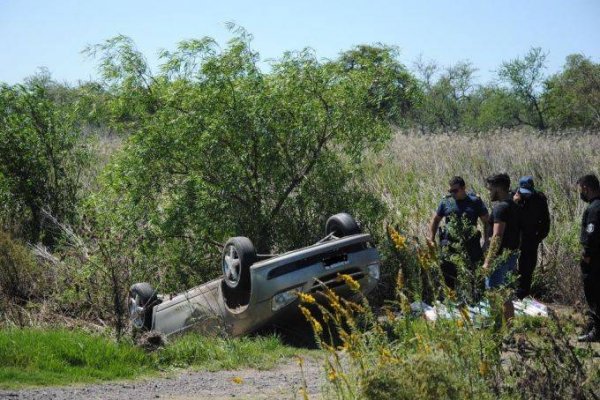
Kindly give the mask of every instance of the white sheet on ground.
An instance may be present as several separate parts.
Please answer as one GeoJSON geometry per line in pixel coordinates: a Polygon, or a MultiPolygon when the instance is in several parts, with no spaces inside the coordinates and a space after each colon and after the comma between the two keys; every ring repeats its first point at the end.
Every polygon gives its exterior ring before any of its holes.
{"type": "MultiPolygon", "coordinates": [[[[438,319],[459,319],[461,315],[457,304],[436,302],[432,305],[427,304],[421,301],[411,303],[411,310],[414,315],[423,315],[427,320],[434,321],[438,319]]],[[[548,309],[546,305],[532,298],[526,298],[522,300],[513,301],[516,316],[522,315],[548,317],[548,309]]],[[[470,318],[475,323],[489,316],[489,304],[486,300],[479,303],[467,307],[470,318]]]]}

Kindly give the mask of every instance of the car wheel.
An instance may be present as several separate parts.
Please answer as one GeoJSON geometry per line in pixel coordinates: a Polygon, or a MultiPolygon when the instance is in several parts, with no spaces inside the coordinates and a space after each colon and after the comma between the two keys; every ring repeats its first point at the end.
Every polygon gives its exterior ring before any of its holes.
{"type": "Polygon", "coordinates": [[[333,234],[337,237],[342,237],[351,235],[361,233],[361,229],[356,221],[350,214],[346,213],[339,213],[332,216],[327,220],[326,225],[326,235],[333,234]]]}
{"type": "Polygon", "coordinates": [[[158,299],[156,290],[147,282],[133,284],[130,289],[129,306],[130,317],[133,329],[139,331],[146,331],[152,329],[152,308],[158,299]]]}
{"type": "Polygon", "coordinates": [[[233,289],[246,290],[250,290],[250,268],[256,259],[256,252],[253,244],[247,237],[233,237],[228,240],[224,247],[222,257],[222,264],[223,278],[227,286],[233,289]]]}

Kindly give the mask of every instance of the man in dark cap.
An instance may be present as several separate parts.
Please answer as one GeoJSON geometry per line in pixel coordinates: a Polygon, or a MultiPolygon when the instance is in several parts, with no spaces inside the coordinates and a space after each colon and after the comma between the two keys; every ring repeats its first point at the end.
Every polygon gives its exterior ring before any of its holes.
{"type": "Polygon", "coordinates": [[[587,331],[579,337],[579,341],[585,342],[600,341],[600,184],[596,175],[590,174],[582,177],[577,181],[580,197],[581,199],[589,204],[584,212],[582,220],[580,239],[583,249],[583,253],[580,262],[583,280],[585,297],[589,307],[588,315],[589,321],[587,331]]]}
{"type": "Polygon", "coordinates": [[[473,274],[477,266],[483,259],[483,252],[480,241],[482,235],[477,229],[478,218],[483,223],[484,242],[488,242],[485,227],[488,221],[488,211],[480,197],[472,193],[467,193],[465,181],[457,175],[449,180],[448,194],[442,199],[430,223],[430,231],[428,239],[431,243],[435,242],[435,238],[442,219],[445,219],[446,226],[440,232],[440,243],[442,247],[442,260],[441,267],[446,284],[450,289],[455,289],[458,272],[457,267],[451,259],[459,253],[458,249],[462,247],[468,256],[466,262],[469,269],[473,274]]]}
{"type": "Polygon", "coordinates": [[[550,227],[550,218],[548,204],[546,196],[542,192],[535,190],[534,185],[533,177],[529,176],[520,177],[519,186],[513,197],[514,202],[519,205],[521,213],[521,226],[522,234],[521,239],[520,254],[518,262],[519,285],[516,293],[519,298],[522,299],[530,294],[532,278],[535,267],[537,263],[538,248],[543,239],[547,237],[550,227]]]}

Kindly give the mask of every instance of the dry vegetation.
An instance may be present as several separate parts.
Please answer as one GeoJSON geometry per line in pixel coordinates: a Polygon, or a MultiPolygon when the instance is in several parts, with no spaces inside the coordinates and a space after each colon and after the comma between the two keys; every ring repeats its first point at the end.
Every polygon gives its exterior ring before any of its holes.
{"type": "Polygon", "coordinates": [[[383,152],[369,158],[367,165],[371,190],[380,195],[388,208],[387,223],[398,224],[404,234],[424,239],[429,219],[445,192],[448,179],[455,175],[463,176],[469,187],[489,204],[484,184],[485,178],[493,173],[506,172],[516,184],[521,175],[534,175],[536,187],[548,196],[551,214],[552,226],[550,234],[543,244],[534,285],[549,301],[573,304],[582,297],[578,263],[579,250],[578,239],[580,219],[586,204],[579,200],[574,184],[579,176],[592,172],[598,174],[600,170],[600,135],[593,133],[538,134],[521,130],[512,130],[480,134],[450,134],[428,135],[398,133],[383,152]]]}

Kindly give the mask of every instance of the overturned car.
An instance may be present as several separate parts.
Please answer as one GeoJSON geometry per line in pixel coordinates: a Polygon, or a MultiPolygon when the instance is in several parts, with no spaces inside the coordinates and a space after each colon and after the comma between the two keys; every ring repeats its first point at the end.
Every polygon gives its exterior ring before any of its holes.
{"type": "Polygon", "coordinates": [[[277,318],[296,310],[299,292],[317,294],[329,287],[342,297],[353,298],[366,294],[376,287],[380,276],[380,258],[369,234],[362,233],[358,224],[349,214],[341,213],[329,218],[326,224],[326,236],[313,245],[277,255],[257,255],[251,241],[245,237],[234,237],[228,240],[223,248],[221,264],[223,274],[221,278],[215,279],[169,299],[159,295],[149,283],[136,283],[130,288],[129,307],[132,326],[137,330],[153,330],[168,335],[193,330],[204,332],[224,332],[232,336],[239,336],[253,332],[277,318]],[[360,283],[360,292],[353,291],[339,278],[339,274],[347,274],[360,283]]]}

